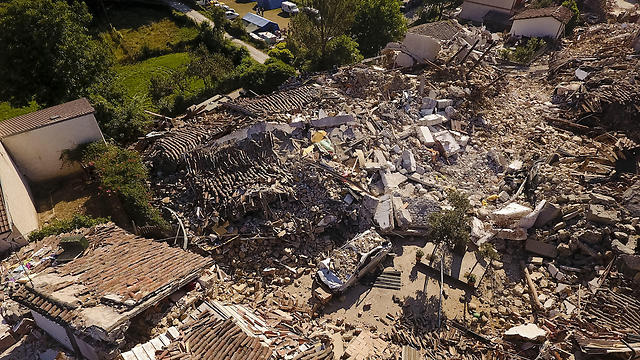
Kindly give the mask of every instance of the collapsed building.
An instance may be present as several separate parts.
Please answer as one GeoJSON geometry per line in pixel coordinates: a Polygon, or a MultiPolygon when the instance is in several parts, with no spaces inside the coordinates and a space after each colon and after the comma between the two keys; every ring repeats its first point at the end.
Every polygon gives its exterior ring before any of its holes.
{"type": "MultiPolygon", "coordinates": [[[[150,168],[155,205],[167,211],[178,230],[163,237],[201,255],[162,245],[165,252],[175,254],[187,275],[166,280],[177,285],[195,282],[201,296],[175,301],[189,308],[162,319],[149,333],[127,342],[122,359],[254,358],[258,359],[395,358],[474,359],[483,358],[574,359],[629,358],[639,350],[639,282],[640,186],[638,181],[635,137],[637,58],[631,45],[637,25],[605,24],[594,26],[550,58],[545,57],[529,69],[497,66],[494,35],[447,22],[413,28],[411,33],[431,37],[439,47],[436,57],[411,56],[406,43],[389,50],[395,61],[378,63],[388,67],[356,65],[289,81],[281,90],[266,96],[233,99],[196,107],[183,117],[162,120],[162,126],[137,144],[150,168]],[[457,256],[429,235],[429,215],[451,207],[446,194],[451,187],[468,194],[471,241],[464,256],[457,256]],[[496,249],[496,259],[480,253],[488,243],[496,249]],[[405,55],[411,58],[399,72],[395,60],[405,55]],[[597,43],[606,43],[603,55],[592,55],[597,43]],[[421,261],[417,250],[430,252],[421,261]],[[424,275],[424,286],[415,280],[424,275]]],[[[47,281],[92,274],[84,258],[106,267],[99,250],[119,243],[112,240],[91,245],[78,258],[43,273],[37,267],[31,280],[21,275],[13,298],[33,309],[41,326],[51,329],[54,321],[71,330],[81,352],[98,341],[114,354],[122,339],[121,333],[87,326],[93,318],[80,317],[84,311],[107,306],[124,325],[132,321],[131,311],[161,293],[102,295],[99,284],[75,281],[53,290],[47,281]],[[88,286],[89,302],[73,304],[78,290],[88,286]],[[81,315],[66,322],[50,315],[58,310],[81,315]]],[[[39,258],[43,253],[18,253],[23,258],[39,258]]],[[[145,248],[161,245],[137,238],[145,248]]],[[[154,274],[154,268],[139,271],[154,274]]]]}
{"type": "Polygon", "coordinates": [[[74,233],[48,237],[19,251],[21,259],[31,259],[28,271],[25,264],[20,274],[12,274],[14,288],[10,293],[12,299],[29,308],[37,325],[67,348],[88,359],[112,358],[124,343],[126,333],[132,318],[158,303],[185,285],[195,280],[203,269],[211,265],[211,260],[195,254],[171,247],[164,243],[138,237],[111,224],[80,230],[74,233]]]}

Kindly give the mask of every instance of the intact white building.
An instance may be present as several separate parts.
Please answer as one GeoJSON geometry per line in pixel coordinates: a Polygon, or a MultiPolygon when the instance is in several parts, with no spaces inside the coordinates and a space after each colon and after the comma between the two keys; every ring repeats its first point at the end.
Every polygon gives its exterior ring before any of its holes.
{"type": "Polygon", "coordinates": [[[465,0],[462,6],[462,10],[459,16],[461,19],[468,20],[478,23],[484,23],[486,15],[490,12],[493,14],[503,14],[507,16],[510,16],[514,14],[516,9],[521,5],[522,0],[465,0]]]}
{"type": "Polygon", "coordinates": [[[80,171],[80,165],[65,163],[61,155],[66,150],[72,150],[83,144],[98,141],[105,141],[94,116],[95,111],[86,98],[82,98],[73,101],[37,111],[0,122],[0,141],[17,166],[19,172],[27,178],[29,182],[36,183],[55,179],[71,175],[80,171]]]}
{"type": "Polygon", "coordinates": [[[528,9],[514,16],[510,34],[514,36],[536,37],[541,38],[547,37],[554,39],[561,37],[564,33],[566,25],[574,14],[567,8],[562,6],[554,7],[535,9],[528,9]]]}
{"type": "Polygon", "coordinates": [[[0,254],[12,248],[16,249],[26,244],[26,237],[40,226],[30,186],[37,183],[65,177],[81,171],[80,165],[63,161],[62,154],[65,150],[71,150],[90,142],[105,141],[94,116],[95,110],[85,98],[77,100],[20,116],[0,122],[0,254]]]}

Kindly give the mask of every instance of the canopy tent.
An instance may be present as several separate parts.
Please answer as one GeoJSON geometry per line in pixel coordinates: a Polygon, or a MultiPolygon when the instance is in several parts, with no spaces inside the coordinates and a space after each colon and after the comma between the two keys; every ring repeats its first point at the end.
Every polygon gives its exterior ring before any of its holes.
{"type": "Polygon", "coordinates": [[[256,14],[251,13],[247,13],[243,18],[243,22],[245,25],[247,32],[251,33],[256,32],[270,32],[274,33],[279,30],[278,24],[256,14]]]}
{"type": "Polygon", "coordinates": [[[262,8],[265,10],[270,10],[274,9],[281,8],[282,0],[257,0],[257,6],[262,8]]]}

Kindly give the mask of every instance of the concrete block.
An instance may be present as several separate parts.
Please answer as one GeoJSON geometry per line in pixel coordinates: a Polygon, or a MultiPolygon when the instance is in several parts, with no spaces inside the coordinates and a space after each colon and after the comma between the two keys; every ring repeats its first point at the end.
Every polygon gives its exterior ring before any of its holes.
{"type": "Polygon", "coordinates": [[[337,116],[320,118],[320,119],[311,120],[311,125],[316,128],[328,128],[335,127],[346,124],[351,123],[355,121],[354,115],[339,115],[337,116]]]}
{"type": "Polygon", "coordinates": [[[435,142],[434,138],[431,132],[427,126],[421,126],[416,129],[418,139],[424,144],[428,146],[432,146],[436,143],[435,142]]]}
{"type": "Polygon", "coordinates": [[[448,106],[453,106],[453,100],[451,99],[440,99],[436,101],[437,103],[437,108],[440,109],[444,109],[448,106]]]}
{"type": "Polygon", "coordinates": [[[404,150],[402,153],[402,161],[403,167],[408,171],[406,172],[412,173],[416,171],[417,164],[415,158],[413,154],[410,150],[404,150]]]}
{"type": "Polygon", "coordinates": [[[441,124],[447,121],[446,117],[439,114],[429,114],[418,120],[419,124],[427,126],[434,126],[436,125],[441,124]]]}
{"type": "Polygon", "coordinates": [[[557,249],[554,245],[531,239],[528,239],[525,244],[525,250],[533,253],[539,255],[546,257],[553,258],[557,257],[557,249]]]}

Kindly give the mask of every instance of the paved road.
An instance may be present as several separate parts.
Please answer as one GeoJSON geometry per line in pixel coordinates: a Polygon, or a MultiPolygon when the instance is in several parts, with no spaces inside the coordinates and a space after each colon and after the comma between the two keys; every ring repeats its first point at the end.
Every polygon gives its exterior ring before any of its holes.
{"type": "MultiPolygon", "coordinates": [[[[213,22],[199,12],[180,2],[171,0],[162,0],[167,4],[176,10],[184,13],[195,22],[199,24],[204,22],[209,24],[213,28],[215,26],[213,22]]],[[[227,33],[225,33],[225,38],[229,39],[237,45],[246,47],[248,50],[251,57],[255,60],[260,63],[264,63],[268,59],[268,55],[251,45],[243,41],[233,37],[227,33]]]]}

